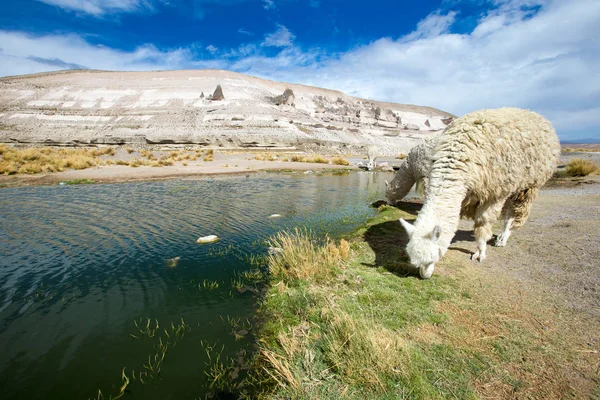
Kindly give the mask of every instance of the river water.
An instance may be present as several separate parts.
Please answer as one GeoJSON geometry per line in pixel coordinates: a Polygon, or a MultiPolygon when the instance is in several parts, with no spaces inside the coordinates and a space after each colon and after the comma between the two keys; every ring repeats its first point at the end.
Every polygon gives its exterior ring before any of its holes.
{"type": "Polygon", "coordinates": [[[251,343],[251,331],[244,321],[251,320],[258,298],[250,292],[240,293],[233,284],[238,275],[251,269],[250,254],[266,254],[264,239],[284,228],[307,227],[319,235],[327,234],[334,236],[350,231],[376,213],[368,204],[384,197],[384,179],[390,180],[392,175],[362,172],[339,176],[324,174],[261,174],[245,177],[183,179],[155,182],[0,189],[0,386],[3,399],[82,399],[117,396],[123,383],[123,371],[130,381],[124,399],[202,399],[207,389],[206,367],[212,363],[205,351],[207,344],[220,352],[222,358],[241,356],[251,343]],[[219,235],[219,242],[205,245],[196,244],[196,238],[210,234],[219,235]],[[268,218],[277,212],[282,217],[268,218]]]}

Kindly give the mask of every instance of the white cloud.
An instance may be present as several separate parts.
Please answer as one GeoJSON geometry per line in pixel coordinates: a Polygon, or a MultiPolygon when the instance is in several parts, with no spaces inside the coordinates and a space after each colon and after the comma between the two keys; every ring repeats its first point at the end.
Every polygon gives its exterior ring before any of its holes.
{"type": "Polygon", "coordinates": [[[240,28],[239,30],[238,28],[238,33],[248,36],[254,36],[254,33],[250,31],[246,30],[242,28],[240,28]]]}
{"type": "Polygon", "coordinates": [[[418,39],[435,37],[447,32],[454,22],[457,13],[452,11],[444,15],[438,14],[440,13],[431,14],[418,23],[416,30],[403,38],[403,41],[408,42],[418,39]]]}
{"type": "Polygon", "coordinates": [[[267,35],[262,43],[263,46],[272,47],[288,47],[292,45],[295,38],[295,35],[286,28],[285,26],[278,24],[278,27],[276,31],[267,35]]]}
{"type": "Polygon", "coordinates": [[[70,64],[88,68],[111,70],[145,70],[195,68],[222,68],[226,66],[224,62],[212,60],[196,60],[193,48],[180,48],[168,50],[160,50],[151,45],[141,46],[132,51],[121,51],[102,46],[93,46],[77,35],[59,35],[35,36],[17,32],[0,30],[0,41],[2,48],[0,55],[0,76],[15,75],[63,69],[60,64],[70,64]]]}
{"type": "Polygon", "coordinates": [[[110,12],[130,12],[151,7],[150,3],[146,0],[37,0],[47,4],[56,6],[68,10],[81,12],[98,16],[110,12]]]}
{"type": "MultiPolygon", "coordinates": [[[[600,100],[600,46],[599,38],[600,2],[594,0],[560,1],[541,0],[537,1],[498,1],[498,7],[480,20],[473,32],[462,34],[448,33],[458,15],[451,13],[444,15],[435,13],[423,20],[411,34],[396,39],[384,38],[342,54],[333,56],[321,55],[290,68],[269,68],[269,62],[257,62],[248,72],[272,79],[300,82],[337,89],[357,96],[403,103],[429,105],[461,115],[477,109],[510,106],[529,108],[548,116],[559,130],[570,131],[577,129],[600,129],[598,106],[600,100]],[[528,8],[536,5],[542,7],[536,13],[528,8]]],[[[286,64],[277,59],[277,65],[286,64]]]]}
{"type": "Polygon", "coordinates": [[[212,45],[207,46],[206,49],[209,52],[213,55],[218,51],[218,48],[211,44],[212,45]]]}
{"type": "Polygon", "coordinates": [[[196,50],[194,46],[164,50],[148,45],[127,52],[92,45],[76,35],[52,35],[37,37],[20,32],[0,31],[0,76],[53,70],[72,65],[106,70],[142,70],[204,68],[229,69],[276,80],[301,83],[341,90],[352,95],[373,99],[432,106],[461,115],[476,109],[506,106],[528,107],[549,117],[559,132],[576,132],[580,135],[592,136],[600,130],[600,73],[600,29],[597,23],[600,18],[600,3],[596,0],[573,0],[568,2],[556,0],[505,0],[496,2],[497,7],[482,17],[473,31],[460,34],[450,33],[453,25],[459,22],[459,14],[437,12],[424,19],[412,33],[398,38],[383,38],[343,53],[329,54],[319,49],[303,49],[293,44],[296,37],[282,24],[261,43],[246,43],[235,49],[219,51],[220,58],[207,60],[199,59],[204,53],[196,50]],[[265,46],[279,48],[276,55],[267,56],[265,46]],[[532,11],[531,7],[538,5],[542,8],[532,11]]]}
{"type": "Polygon", "coordinates": [[[263,5],[264,9],[268,9],[267,10],[276,8],[276,5],[274,0],[263,0],[263,5]]]}

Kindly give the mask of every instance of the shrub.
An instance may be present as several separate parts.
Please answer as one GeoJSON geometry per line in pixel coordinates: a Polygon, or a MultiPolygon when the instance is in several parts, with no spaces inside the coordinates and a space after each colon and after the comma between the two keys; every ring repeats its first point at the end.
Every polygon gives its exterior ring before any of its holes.
{"type": "Polygon", "coordinates": [[[17,173],[33,174],[43,172],[51,172],[62,171],[67,168],[80,169],[88,168],[98,164],[97,156],[105,154],[113,154],[115,149],[109,148],[99,150],[63,148],[58,149],[54,148],[32,148],[20,149],[2,145],[0,148],[0,173],[7,175],[17,173]]]}
{"type": "Polygon", "coordinates": [[[336,165],[341,165],[346,166],[350,165],[350,164],[345,158],[339,157],[335,157],[334,159],[333,157],[332,163],[336,165]]]}
{"type": "Polygon", "coordinates": [[[15,174],[18,172],[19,168],[19,164],[13,161],[0,161],[0,174],[5,175],[10,175],[15,174]]]}
{"type": "Polygon", "coordinates": [[[329,160],[319,155],[309,158],[308,157],[303,160],[303,162],[312,163],[316,163],[329,164],[329,160]]]}
{"type": "Polygon", "coordinates": [[[273,277],[287,282],[298,280],[322,280],[334,275],[341,266],[342,261],[349,256],[349,244],[345,241],[338,246],[330,239],[319,240],[309,231],[296,229],[292,231],[282,231],[273,236],[268,242],[269,246],[280,249],[282,251],[269,255],[268,262],[269,268],[273,277]]]}
{"type": "Polygon", "coordinates": [[[142,150],[140,153],[141,157],[144,157],[148,159],[148,160],[152,160],[155,159],[153,153],[147,150],[142,150]]]}
{"type": "Polygon", "coordinates": [[[595,164],[587,160],[580,159],[577,158],[570,160],[566,167],[566,175],[574,177],[580,177],[589,175],[595,173],[599,170],[599,167],[595,164]]]}

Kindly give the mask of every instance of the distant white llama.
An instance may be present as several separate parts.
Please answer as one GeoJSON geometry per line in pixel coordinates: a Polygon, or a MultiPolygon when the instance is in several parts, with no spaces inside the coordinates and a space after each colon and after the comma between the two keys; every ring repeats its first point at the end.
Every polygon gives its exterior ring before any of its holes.
{"type": "Polygon", "coordinates": [[[372,170],[376,167],[376,163],[375,161],[378,155],[378,150],[377,146],[372,145],[368,147],[367,151],[367,155],[368,159],[367,168],[370,172],[372,170]]]}
{"type": "MultiPolygon", "coordinates": [[[[560,145],[556,134],[549,121],[530,111],[512,108],[476,111],[454,120],[438,138],[433,154],[426,199],[414,225],[400,219],[410,238],[406,250],[412,265],[418,269],[422,278],[430,278],[436,264],[446,252],[455,233],[461,216],[475,220],[474,234],[478,248],[471,258],[483,261],[486,257],[486,244],[492,235],[491,227],[502,209],[508,227],[516,228],[516,221],[524,221],[539,190],[555,171],[560,153],[560,145]]],[[[498,245],[506,244],[510,230],[506,236],[500,235],[498,245]]]]}

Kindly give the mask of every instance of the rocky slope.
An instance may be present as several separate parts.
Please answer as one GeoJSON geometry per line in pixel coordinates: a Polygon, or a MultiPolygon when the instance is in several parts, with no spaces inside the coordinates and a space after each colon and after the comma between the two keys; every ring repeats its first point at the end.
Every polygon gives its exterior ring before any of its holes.
{"type": "Polygon", "coordinates": [[[279,148],[292,147],[325,152],[360,152],[366,146],[376,144],[383,155],[406,151],[429,133],[446,127],[453,115],[433,108],[371,101],[351,97],[340,92],[313,87],[275,82],[226,71],[208,70],[189,71],[135,72],[73,71],[0,78],[0,142],[9,143],[73,145],[104,144],[152,145],[157,144],[190,144],[226,148],[279,148]]]}

